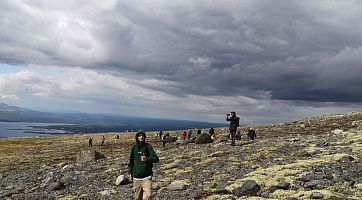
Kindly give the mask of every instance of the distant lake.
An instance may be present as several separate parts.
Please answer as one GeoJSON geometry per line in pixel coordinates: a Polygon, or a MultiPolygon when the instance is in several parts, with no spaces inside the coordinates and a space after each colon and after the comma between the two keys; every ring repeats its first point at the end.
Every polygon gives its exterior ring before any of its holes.
{"type": "Polygon", "coordinates": [[[53,134],[57,134],[70,133],[69,131],[52,129],[49,129],[45,126],[58,125],[64,125],[66,124],[56,123],[38,123],[18,122],[0,122],[0,137],[22,137],[43,136],[50,136],[53,134]]]}

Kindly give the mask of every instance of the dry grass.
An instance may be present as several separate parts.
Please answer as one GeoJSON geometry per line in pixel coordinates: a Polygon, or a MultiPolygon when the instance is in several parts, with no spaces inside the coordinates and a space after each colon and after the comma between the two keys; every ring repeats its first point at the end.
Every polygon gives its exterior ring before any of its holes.
{"type": "Polygon", "coordinates": [[[93,148],[101,152],[108,157],[127,155],[134,141],[134,133],[100,133],[98,134],[84,134],[62,135],[47,137],[14,138],[0,138],[0,173],[33,168],[44,166],[49,166],[60,163],[73,163],[76,161],[76,157],[80,150],[88,148],[88,142],[89,138],[93,138],[93,148]],[[106,138],[104,147],[101,144],[102,134],[106,138]],[[117,134],[121,137],[117,141],[116,137],[117,134]]]}

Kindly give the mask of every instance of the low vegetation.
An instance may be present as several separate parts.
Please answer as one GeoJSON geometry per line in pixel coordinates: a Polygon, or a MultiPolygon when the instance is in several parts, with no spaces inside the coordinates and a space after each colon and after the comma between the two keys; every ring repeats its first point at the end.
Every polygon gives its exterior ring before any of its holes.
{"type": "MultiPolygon", "coordinates": [[[[286,123],[267,125],[253,126],[257,133],[257,139],[253,142],[248,141],[245,135],[233,147],[227,139],[228,128],[215,128],[216,137],[215,142],[208,144],[201,144],[188,143],[184,144],[168,143],[164,149],[154,132],[147,133],[148,140],[154,147],[160,158],[160,162],[154,166],[154,195],[159,199],[256,199],[260,198],[283,199],[362,199],[362,112],[354,112],[349,114],[315,117],[286,123]],[[245,193],[246,184],[255,184],[256,192],[245,193]]],[[[134,133],[101,133],[97,134],[66,135],[49,137],[21,138],[0,138],[0,174],[6,182],[0,183],[0,197],[12,199],[32,199],[42,197],[60,199],[130,199],[132,195],[131,184],[118,186],[113,183],[119,175],[127,173],[127,163],[129,150],[134,141],[134,133]],[[94,149],[107,156],[99,162],[80,164],[75,163],[77,154],[83,149],[88,149],[88,140],[92,136],[94,149]],[[64,188],[54,191],[49,189],[46,185],[50,173],[55,181],[64,182],[64,188]],[[100,146],[102,135],[106,138],[105,146],[100,146]],[[15,185],[16,180],[26,180],[26,183],[15,185]],[[121,137],[116,139],[117,134],[121,137]]],[[[249,127],[240,127],[241,133],[245,133],[249,127]]]]}

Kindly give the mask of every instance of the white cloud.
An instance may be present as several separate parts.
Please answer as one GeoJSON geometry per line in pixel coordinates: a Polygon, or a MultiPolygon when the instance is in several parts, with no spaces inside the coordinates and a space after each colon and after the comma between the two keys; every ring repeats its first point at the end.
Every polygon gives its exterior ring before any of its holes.
{"type": "MultiPolygon", "coordinates": [[[[305,101],[323,108],[340,110],[324,102],[349,102],[351,106],[345,104],[339,108],[347,110],[362,101],[360,56],[362,40],[360,36],[362,29],[360,25],[362,4],[357,1],[317,1],[249,0],[245,1],[229,0],[174,1],[160,0],[156,1],[96,0],[51,1],[47,0],[28,0],[24,1],[2,0],[0,7],[0,63],[22,67],[22,72],[0,74],[0,93],[2,100],[40,109],[91,112],[118,112],[124,114],[131,113],[139,115],[215,120],[231,110],[246,112],[250,115],[255,111],[262,118],[270,112],[274,113],[285,105],[293,111],[276,112],[279,116],[274,117],[281,119],[289,115],[301,116],[306,105],[292,105],[293,101],[305,101]]],[[[324,109],[316,109],[315,113],[322,113],[324,109]]]]}

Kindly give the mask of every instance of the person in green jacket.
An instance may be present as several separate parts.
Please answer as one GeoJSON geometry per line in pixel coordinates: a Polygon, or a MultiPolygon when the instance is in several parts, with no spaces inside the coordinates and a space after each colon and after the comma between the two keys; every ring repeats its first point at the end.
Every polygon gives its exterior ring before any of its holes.
{"type": "Polygon", "coordinates": [[[152,200],[152,192],[151,188],[152,184],[152,180],[153,170],[152,172],[153,163],[159,162],[159,159],[153,148],[150,144],[146,143],[146,135],[143,130],[139,130],[136,134],[135,139],[136,137],[136,144],[132,148],[130,153],[130,157],[128,167],[129,177],[133,182],[134,196],[134,200],[141,200],[143,199],[152,200]]]}

